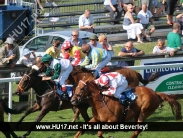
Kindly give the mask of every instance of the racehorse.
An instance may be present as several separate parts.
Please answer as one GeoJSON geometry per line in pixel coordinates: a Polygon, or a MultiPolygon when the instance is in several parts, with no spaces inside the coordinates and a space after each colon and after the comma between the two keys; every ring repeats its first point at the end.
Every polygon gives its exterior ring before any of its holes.
{"type": "MultiPolygon", "coordinates": [[[[36,97],[37,101],[34,106],[26,111],[25,113],[18,122],[18,125],[22,122],[25,117],[31,113],[41,110],[41,111],[35,122],[37,123],[40,122],[43,117],[50,111],[57,111],[58,109],[59,104],[59,100],[56,95],[55,92],[57,92],[53,89],[54,87],[54,83],[50,81],[42,81],[41,77],[37,77],[40,72],[45,72],[45,70],[44,66],[39,66],[40,70],[38,71],[34,70],[34,69],[30,71],[30,70],[27,71],[19,82],[18,87],[16,91],[19,93],[23,93],[23,91],[27,91],[28,89],[32,87],[35,91],[36,93],[36,97]]],[[[78,84],[76,83],[80,81],[78,80],[85,78],[89,78],[94,79],[94,78],[91,73],[92,72],[87,71],[83,71],[78,67],[74,67],[73,71],[72,72],[69,76],[69,78],[68,80],[73,84],[78,84]]],[[[79,113],[80,112],[85,121],[88,122],[90,118],[89,117],[87,113],[87,110],[89,106],[88,104],[83,104],[78,106],[79,110],[75,110],[78,111],[75,113],[74,120],[78,117],[79,113]]],[[[139,80],[137,79],[133,79],[133,77],[130,79],[130,73],[133,74],[138,74],[134,71],[129,69],[125,69],[131,71],[127,71],[127,79],[129,79],[129,83],[131,81],[132,86],[135,85],[135,86],[139,84],[139,80]]],[[[61,110],[70,108],[74,107],[69,103],[71,102],[64,102],[66,101],[62,102],[61,110]]],[[[29,135],[34,126],[33,125],[30,129],[24,136],[25,137],[29,135]]]]}
{"type": "MultiPolygon", "coordinates": [[[[99,89],[97,84],[94,83],[94,81],[80,81],[77,87],[76,88],[75,93],[70,102],[74,105],[78,105],[81,100],[82,102],[82,99],[87,99],[90,104],[92,108],[92,110],[93,118],[88,122],[122,122],[123,119],[124,107],[119,101],[119,100],[113,97],[109,96],[102,95],[99,89]]],[[[128,121],[134,119],[135,122],[144,122],[148,116],[149,116],[155,112],[155,111],[163,101],[168,101],[172,109],[173,115],[176,115],[175,116],[177,120],[182,118],[181,113],[181,106],[174,95],[168,95],[161,93],[157,93],[152,90],[152,89],[142,86],[137,86],[132,90],[136,93],[137,97],[137,98],[135,102],[129,106],[128,111],[124,120],[124,121],[128,121]]],[[[131,138],[137,138],[138,136],[141,131],[134,131],[133,136],[132,134],[131,138]]],[[[82,131],[78,131],[75,136],[74,138],[78,138],[82,133],[82,131]]],[[[98,131],[98,136],[99,138],[103,138],[102,134],[103,132],[102,131],[98,131]]]]}
{"type": "MultiPolygon", "coordinates": [[[[32,87],[35,90],[36,94],[36,98],[37,102],[34,105],[34,106],[27,110],[23,116],[22,116],[18,122],[17,127],[18,127],[25,117],[31,113],[41,110],[41,111],[38,117],[36,118],[35,123],[36,124],[32,125],[27,133],[22,136],[25,137],[29,135],[35,126],[35,125],[39,123],[46,114],[50,111],[55,111],[67,109],[70,109],[74,106],[69,102],[71,101],[62,101],[62,104],[59,109],[60,102],[59,98],[57,96],[56,91],[54,88],[55,85],[53,81],[42,81],[42,77],[37,76],[39,75],[40,71],[32,69],[28,69],[23,76],[18,85],[17,92],[15,93],[22,93],[25,91],[26,91],[32,87]]],[[[82,105],[76,106],[78,107],[81,114],[81,115],[86,114],[87,114],[87,109],[86,108],[84,104],[82,105]],[[86,112],[86,113],[82,113],[85,112],[86,112]]],[[[86,118],[83,115],[83,117],[88,123],[89,119],[88,114],[86,118]]]]}
{"type": "MultiPolygon", "coordinates": [[[[7,113],[14,114],[18,114],[22,112],[26,107],[27,109],[27,105],[21,106],[16,109],[12,109],[8,108],[8,107],[4,101],[2,100],[0,100],[0,122],[4,122],[4,112],[7,113]]],[[[6,131],[2,131],[2,132],[5,136],[7,138],[11,138],[11,136],[14,138],[18,138],[18,137],[14,132],[14,130],[13,132],[11,128],[7,123],[6,126],[8,130],[6,131]]]]}

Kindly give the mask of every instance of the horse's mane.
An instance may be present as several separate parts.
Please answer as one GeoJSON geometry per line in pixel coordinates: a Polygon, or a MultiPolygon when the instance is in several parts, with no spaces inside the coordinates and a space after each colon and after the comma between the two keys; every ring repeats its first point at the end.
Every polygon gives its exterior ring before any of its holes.
{"type": "Polygon", "coordinates": [[[80,66],[74,66],[73,69],[72,73],[71,71],[72,75],[75,75],[77,73],[83,73],[83,72],[87,73],[91,73],[91,71],[83,67],[81,69],[80,66]]]}

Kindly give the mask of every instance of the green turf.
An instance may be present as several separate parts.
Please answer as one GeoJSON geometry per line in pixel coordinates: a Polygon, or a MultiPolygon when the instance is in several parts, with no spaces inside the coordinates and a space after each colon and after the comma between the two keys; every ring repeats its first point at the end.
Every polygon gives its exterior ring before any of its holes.
{"type": "MultiPolygon", "coordinates": [[[[147,120],[149,122],[175,122],[175,119],[171,111],[171,109],[169,105],[165,102],[163,107],[161,110],[160,108],[156,110],[154,114],[150,116],[147,120]]],[[[69,110],[65,110],[56,112],[51,112],[46,115],[43,119],[42,122],[69,122],[73,119],[73,114],[72,110],[68,109],[69,110]]],[[[56,131],[54,132],[33,132],[26,138],[73,138],[76,131],[66,132],[60,131],[56,131]]],[[[139,138],[181,138],[183,134],[183,132],[162,132],[164,131],[158,132],[154,132],[148,131],[150,132],[142,132],[139,136],[139,138]]],[[[120,131],[112,132],[109,131],[104,133],[104,137],[107,138],[112,135],[114,138],[129,138],[132,134],[134,132],[118,132],[120,131]]],[[[153,43],[137,44],[139,45],[133,44],[136,48],[144,50],[146,54],[150,54],[151,53],[153,48],[156,44],[156,42],[151,42],[153,43]]],[[[39,113],[40,112],[36,112],[36,113],[31,114],[24,119],[24,122],[31,122],[35,120],[39,113]]],[[[97,138],[97,132],[86,132],[85,134],[80,137],[83,138],[92,138],[96,137],[97,138]]],[[[18,114],[20,115],[12,115],[12,122],[17,122],[23,114],[18,114]]],[[[116,55],[120,50],[123,45],[124,47],[124,44],[120,44],[119,46],[115,46],[114,49],[116,55]]],[[[16,134],[20,136],[26,133],[24,132],[16,132],[16,134]]],[[[91,110],[90,108],[88,111],[90,117],[92,117],[91,110]]],[[[80,120],[77,120],[77,122],[83,122],[83,120],[80,116],[80,120]]],[[[7,115],[5,115],[5,121],[7,121],[7,115]]],[[[0,138],[4,137],[0,132],[0,138]]],[[[183,104],[183,100],[180,100],[181,104],[183,104]]],[[[16,84],[15,83],[14,86],[14,90],[16,86],[16,84]]],[[[17,96],[16,97],[14,96],[16,100],[17,96]]]]}

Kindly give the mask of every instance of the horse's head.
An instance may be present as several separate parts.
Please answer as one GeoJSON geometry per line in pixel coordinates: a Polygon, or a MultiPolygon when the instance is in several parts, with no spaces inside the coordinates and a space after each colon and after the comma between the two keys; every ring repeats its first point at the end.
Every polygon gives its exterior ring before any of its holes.
{"type": "Polygon", "coordinates": [[[86,82],[85,82],[81,80],[80,80],[75,90],[75,92],[71,99],[71,104],[76,105],[78,105],[82,99],[82,98],[87,96],[88,95],[87,86],[86,82]]]}
{"type": "Polygon", "coordinates": [[[98,88],[98,87],[99,86],[92,81],[88,81],[90,80],[84,81],[80,80],[77,87],[76,86],[75,92],[72,98],[71,99],[71,104],[76,105],[77,105],[85,99],[88,99],[92,97],[92,94],[96,94],[95,93],[99,94],[100,92],[98,88]]]}
{"type": "Polygon", "coordinates": [[[27,71],[26,69],[26,71],[22,77],[18,85],[18,88],[17,88],[15,93],[17,94],[21,94],[25,91],[26,91],[32,87],[34,85],[32,84],[38,83],[42,81],[41,77],[38,77],[38,76],[40,72],[37,70],[29,68],[27,71]]]}

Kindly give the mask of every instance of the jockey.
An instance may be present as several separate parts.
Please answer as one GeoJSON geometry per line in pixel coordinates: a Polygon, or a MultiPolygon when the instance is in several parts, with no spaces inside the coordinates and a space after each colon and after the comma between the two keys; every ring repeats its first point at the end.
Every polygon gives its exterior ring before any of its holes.
{"type": "Polygon", "coordinates": [[[61,49],[62,53],[64,56],[63,58],[65,59],[69,59],[69,57],[73,58],[72,62],[70,63],[74,66],[77,66],[79,63],[83,61],[85,56],[83,52],[82,54],[81,47],[77,46],[73,46],[70,41],[65,41],[63,44],[61,49]]]}
{"type": "Polygon", "coordinates": [[[62,96],[63,93],[66,92],[66,87],[65,82],[68,78],[68,77],[71,72],[73,68],[69,60],[67,59],[53,59],[49,54],[45,54],[42,58],[41,62],[44,63],[45,67],[46,65],[47,67],[46,73],[45,71],[46,76],[42,77],[43,82],[45,80],[54,80],[56,82],[57,86],[58,89],[58,83],[60,84],[61,88],[61,89],[56,92],[60,95],[58,96],[62,96]],[[54,70],[54,74],[51,76],[49,75],[53,72],[51,71],[54,70]]]}
{"type": "Polygon", "coordinates": [[[128,81],[127,83],[126,77],[125,77],[119,73],[115,72],[109,72],[111,73],[102,74],[99,78],[95,80],[95,83],[101,86],[101,87],[108,88],[107,90],[102,92],[102,94],[110,96],[113,96],[121,100],[124,100],[124,98],[122,94],[120,93],[125,92],[123,91],[127,88],[128,84],[128,81]]]}
{"type": "Polygon", "coordinates": [[[94,48],[93,46],[93,48],[88,44],[83,44],[81,48],[82,52],[85,54],[85,58],[83,62],[79,65],[86,67],[84,68],[93,69],[95,70],[94,76],[95,78],[99,75],[101,70],[111,59],[111,57],[106,50],[99,48],[94,48]],[[88,63],[92,62],[91,63],[91,64],[88,63]]]}

